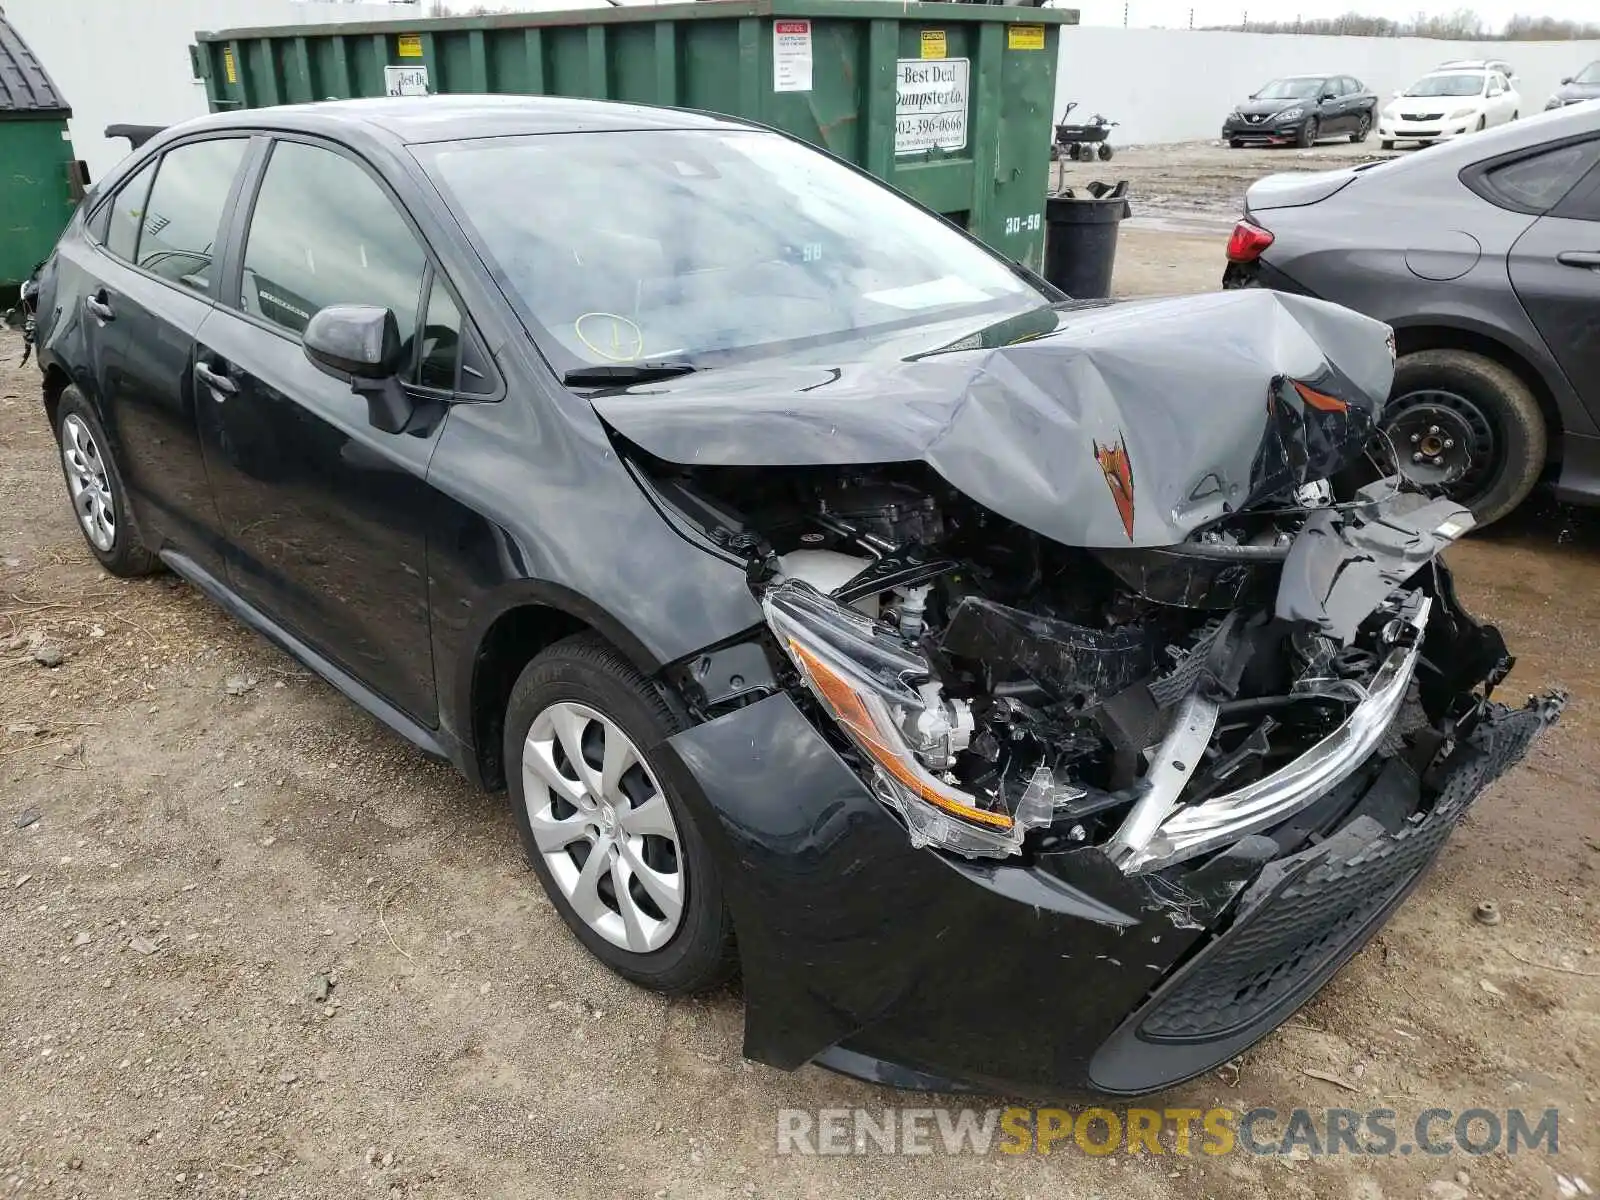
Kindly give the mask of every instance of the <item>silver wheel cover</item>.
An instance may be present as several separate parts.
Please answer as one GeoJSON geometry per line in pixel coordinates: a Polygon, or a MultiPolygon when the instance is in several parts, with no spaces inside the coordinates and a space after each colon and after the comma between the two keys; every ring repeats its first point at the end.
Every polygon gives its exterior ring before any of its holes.
{"type": "Polygon", "coordinates": [[[686,868],[679,834],[660,784],[635,745],[612,720],[586,705],[562,700],[536,715],[523,746],[522,771],[526,808],[535,843],[557,887],[584,923],[612,944],[634,953],[648,953],[664,947],[679,927],[686,891],[686,868]]]}
{"type": "Polygon", "coordinates": [[[116,511],[106,466],[100,450],[87,424],[77,414],[69,414],[62,424],[62,456],[73,506],[86,537],[100,551],[108,553],[112,550],[116,535],[116,511]]]}

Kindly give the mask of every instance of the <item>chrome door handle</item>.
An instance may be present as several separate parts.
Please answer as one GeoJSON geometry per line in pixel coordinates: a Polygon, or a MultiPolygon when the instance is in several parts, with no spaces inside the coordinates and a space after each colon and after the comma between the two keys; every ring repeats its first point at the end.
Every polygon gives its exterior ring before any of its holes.
{"type": "Polygon", "coordinates": [[[92,295],[85,298],[84,307],[88,312],[103,322],[108,322],[115,319],[115,313],[111,305],[92,295]]]}
{"type": "Polygon", "coordinates": [[[1556,256],[1558,263],[1567,266],[1594,269],[1600,269],[1600,252],[1569,251],[1560,253],[1556,256]]]}

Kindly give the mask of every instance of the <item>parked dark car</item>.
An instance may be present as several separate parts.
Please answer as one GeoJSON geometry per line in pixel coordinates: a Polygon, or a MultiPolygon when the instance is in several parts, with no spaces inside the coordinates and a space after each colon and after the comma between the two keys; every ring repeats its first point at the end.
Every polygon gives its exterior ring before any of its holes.
{"type": "Polygon", "coordinates": [[[1564,79],[1547,103],[1546,109],[1554,109],[1595,99],[1600,99],[1600,60],[1589,64],[1573,76],[1564,79]]]}
{"type": "Polygon", "coordinates": [[[1246,193],[1246,215],[1230,242],[1225,287],[1262,286],[1332,300],[1392,324],[1400,356],[1393,395],[1384,413],[1382,454],[1413,482],[1449,495],[1470,508],[1483,526],[1513,510],[1542,478],[1552,482],[1559,498],[1588,505],[1600,502],[1600,344],[1594,333],[1600,305],[1600,109],[1599,105],[1550,112],[1408,158],[1336,171],[1264,178],[1246,193]]]}
{"type": "Polygon", "coordinates": [[[1295,145],[1307,148],[1324,137],[1347,136],[1352,143],[1365,141],[1374,125],[1378,97],[1355,78],[1344,75],[1308,75],[1273,79],[1230,113],[1223,123],[1222,136],[1234,149],[1249,145],[1295,145]]]}
{"type": "Polygon", "coordinates": [[[1466,510],[1383,482],[1352,505],[1331,504],[1327,479],[1364,452],[1392,377],[1386,327],[1324,302],[1262,291],[1159,301],[1075,303],[866,175],[782,135],[713,116],[584,101],[444,96],[284,107],[205,118],[166,130],[116,169],[77,214],[39,281],[38,326],[44,407],[59,436],[69,494],[92,552],[117,575],[169,567],[295,655],[393,729],[510,800],[532,869],[577,939],[627,979],[675,993],[742,976],[748,1056],[787,1068],[811,1061],[887,1083],[1053,1094],[1156,1089],[1227,1060],[1285,1019],[1386,919],[1474,800],[1561,710],[1559,694],[1513,710],[1490,699],[1512,662],[1498,633],[1467,615],[1437,554],[1472,524],[1466,510]]]}

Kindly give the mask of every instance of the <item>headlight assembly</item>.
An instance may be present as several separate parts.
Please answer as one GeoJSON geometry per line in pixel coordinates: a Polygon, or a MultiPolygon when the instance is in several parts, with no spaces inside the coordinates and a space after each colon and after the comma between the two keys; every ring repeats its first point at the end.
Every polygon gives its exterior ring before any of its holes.
{"type": "Polygon", "coordinates": [[[1291,120],[1296,119],[1304,115],[1305,110],[1303,106],[1296,106],[1281,111],[1275,115],[1278,120],[1291,120]]]}
{"type": "Polygon", "coordinates": [[[1453,120],[1465,118],[1474,115],[1478,110],[1474,107],[1466,107],[1452,112],[1449,119],[1453,120]]]}
{"type": "Polygon", "coordinates": [[[874,790],[880,800],[903,817],[914,846],[932,845],[972,857],[1004,857],[1017,853],[1027,829],[1050,824],[1058,793],[1077,793],[1077,789],[1055,787],[1047,777],[1026,788],[1013,812],[963,790],[949,768],[955,755],[966,749],[974,724],[966,702],[945,700],[928,662],[866,616],[836,603],[805,583],[790,580],[768,590],[761,601],[766,621],[815,698],[872,766],[874,790]]]}

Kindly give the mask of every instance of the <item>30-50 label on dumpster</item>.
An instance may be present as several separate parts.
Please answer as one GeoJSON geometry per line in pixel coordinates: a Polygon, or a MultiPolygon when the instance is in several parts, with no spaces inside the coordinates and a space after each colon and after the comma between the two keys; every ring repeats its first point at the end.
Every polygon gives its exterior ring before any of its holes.
{"type": "Polygon", "coordinates": [[[951,152],[967,146],[970,91],[970,60],[962,58],[940,60],[898,59],[895,143],[895,155],[913,154],[935,148],[951,152]]]}

